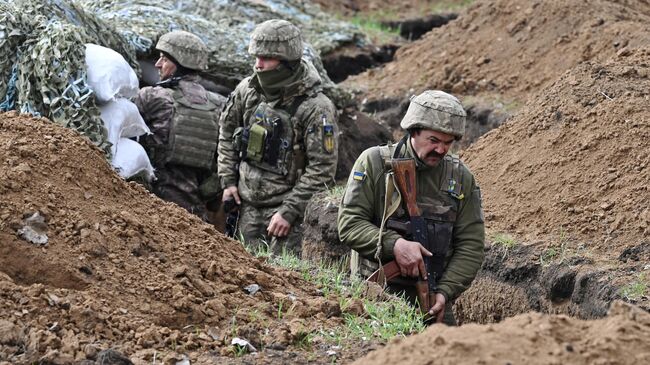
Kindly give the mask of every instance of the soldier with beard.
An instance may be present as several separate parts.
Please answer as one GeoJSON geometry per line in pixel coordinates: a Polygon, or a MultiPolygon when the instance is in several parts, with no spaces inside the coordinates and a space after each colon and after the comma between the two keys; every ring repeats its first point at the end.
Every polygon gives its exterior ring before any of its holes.
{"type": "Polygon", "coordinates": [[[173,202],[207,221],[206,203],[218,200],[221,192],[216,171],[216,155],[219,128],[218,123],[220,112],[226,100],[223,96],[208,91],[201,85],[199,72],[207,68],[208,50],[202,40],[194,34],[183,31],[173,31],[160,37],[156,47],[161,55],[154,66],[159,69],[160,81],[156,86],[142,88],[134,100],[143,118],[153,133],[140,139],[155,169],[156,179],[152,184],[151,191],[164,200],[173,202]]]}
{"type": "Polygon", "coordinates": [[[302,59],[303,45],[299,28],[287,21],[274,19],[258,24],[250,36],[249,53],[255,57],[254,73],[239,84],[231,95],[222,115],[219,144],[219,173],[224,191],[223,202],[233,199],[241,206],[238,230],[246,243],[254,246],[266,243],[276,255],[285,249],[299,253],[302,234],[301,225],[306,204],[316,191],[324,189],[333,182],[337,161],[337,139],[336,110],[329,98],[322,93],[321,80],[312,64],[302,59]]]}

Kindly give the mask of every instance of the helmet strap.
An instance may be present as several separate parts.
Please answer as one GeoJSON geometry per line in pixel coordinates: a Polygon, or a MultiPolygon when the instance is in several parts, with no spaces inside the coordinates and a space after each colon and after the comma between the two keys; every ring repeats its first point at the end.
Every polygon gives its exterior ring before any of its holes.
{"type": "Polygon", "coordinates": [[[393,155],[393,159],[399,158],[399,155],[402,147],[403,147],[410,136],[410,134],[408,131],[401,139],[398,143],[394,151],[393,155]]]}

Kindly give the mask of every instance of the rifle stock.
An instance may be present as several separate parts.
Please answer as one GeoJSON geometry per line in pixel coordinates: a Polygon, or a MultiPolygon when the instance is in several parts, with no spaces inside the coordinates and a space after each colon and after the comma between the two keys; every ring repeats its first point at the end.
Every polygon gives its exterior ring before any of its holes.
{"type": "MultiPolygon", "coordinates": [[[[425,248],[429,249],[428,234],[426,223],[417,204],[416,168],[414,159],[408,158],[395,158],[391,160],[391,164],[394,175],[395,182],[401,194],[410,218],[410,224],[413,240],[422,244],[425,248]]],[[[433,264],[431,257],[423,257],[427,273],[427,280],[418,279],[415,286],[420,308],[423,314],[427,313],[435,303],[435,292],[436,286],[432,276],[433,264]]],[[[399,267],[395,261],[391,261],[371,275],[367,280],[377,282],[381,280],[382,272],[386,282],[401,275],[399,267]]]]}

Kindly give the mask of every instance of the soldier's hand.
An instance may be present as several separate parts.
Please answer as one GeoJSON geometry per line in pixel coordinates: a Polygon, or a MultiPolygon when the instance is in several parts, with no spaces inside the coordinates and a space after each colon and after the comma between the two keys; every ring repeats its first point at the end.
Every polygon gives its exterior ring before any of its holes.
{"type": "Polygon", "coordinates": [[[435,293],[435,304],[431,308],[428,313],[429,317],[435,320],[436,323],[442,323],[444,316],[445,307],[446,301],[445,296],[441,293],[435,293]]]}
{"type": "Polygon", "coordinates": [[[394,253],[395,259],[401,271],[402,276],[415,277],[420,276],[424,281],[427,277],[427,274],[423,259],[423,255],[428,256],[432,256],[431,252],[425,249],[420,243],[413,241],[409,241],[399,237],[394,246],[394,253]]]}
{"type": "Polygon", "coordinates": [[[223,202],[226,202],[227,200],[234,199],[237,205],[241,205],[241,200],[239,195],[237,186],[229,186],[223,190],[223,194],[222,199],[223,202]]]}
{"type": "Polygon", "coordinates": [[[267,228],[267,233],[271,236],[280,237],[284,237],[288,235],[291,227],[291,224],[287,220],[286,221],[278,211],[272,217],[269,224],[267,228]]]}

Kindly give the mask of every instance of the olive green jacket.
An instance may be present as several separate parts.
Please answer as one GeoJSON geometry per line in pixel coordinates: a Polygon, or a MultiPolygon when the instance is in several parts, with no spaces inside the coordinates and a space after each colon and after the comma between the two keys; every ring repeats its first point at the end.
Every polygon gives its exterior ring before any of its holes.
{"type": "Polygon", "coordinates": [[[292,128],[298,140],[293,142],[292,157],[299,152],[305,159],[304,171],[300,171],[293,179],[261,169],[244,161],[240,161],[239,153],[235,148],[233,137],[237,127],[249,127],[254,119],[253,114],[257,108],[265,99],[255,75],[242,80],[231,95],[221,116],[218,152],[218,169],[222,187],[237,186],[244,203],[259,207],[278,207],[278,212],[291,224],[303,216],[307,203],[314,193],[333,185],[338,156],[338,136],[337,113],[334,105],[321,91],[321,80],[313,65],[303,60],[300,67],[303,75],[297,83],[285,89],[281,98],[274,102],[268,103],[271,107],[289,111],[295,99],[302,100],[291,117],[292,128]],[[334,132],[329,141],[328,148],[325,147],[324,124],[333,126],[334,132]]]}
{"type": "MultiPolygon", "coordinates": [[[[457,160],[458,181],[461,185],[459,194],[454,197],[447,190],[447,169],[453,168],[454,162],[450,156],[446,156],[436,167],[428,167],[416,157],[417,191],[417,203],[426,219],[428,214],[445,214],[456,217],[453,227],[452,241],[446,259],[444,272],[438,286],[441,292],[449,299],[455,299],[469,287],[481,266],[484,256],[484,222],[482,210],[480,190],[472,174],[462,163],[457,160]]],[[[373,147],[364,151],[356,161],[350,176],[338,215],[338,228],[341,241],[348,245],[363,258],[376,262],[377,246],[384,207],[385,187],[385,175],[390,171],[381,155],[390,156],[395,146],[373,147]]],[[[394,259],[393,249],[396,240],[401,237],[397,232],[385,229],[382,236],[382,244],[379,254],[382,264],[394,259]]],[[[401,150],[401,157],[415,157],[409,140],[401,150]]],[[[407,217],[406,211],[401,206],[392,217],[407,217]]]]}

